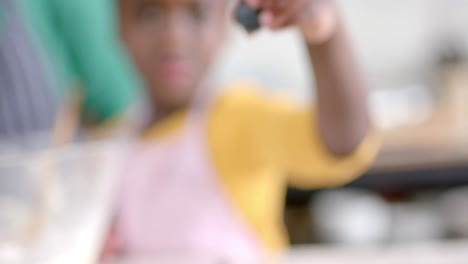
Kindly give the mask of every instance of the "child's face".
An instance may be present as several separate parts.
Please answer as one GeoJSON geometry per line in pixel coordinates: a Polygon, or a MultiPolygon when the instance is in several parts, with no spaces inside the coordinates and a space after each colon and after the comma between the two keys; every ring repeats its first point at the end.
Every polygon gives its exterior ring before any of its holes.
{"type": "Polygon", "coordinates": [[[222,42],[225,26],[226,0],[120,0],[120,27],[121,35],[139,70],[146,82],[153,100],[160,111],[171,111],[187,105],[199,83],[206,73],[206,71],[222,42]]]}

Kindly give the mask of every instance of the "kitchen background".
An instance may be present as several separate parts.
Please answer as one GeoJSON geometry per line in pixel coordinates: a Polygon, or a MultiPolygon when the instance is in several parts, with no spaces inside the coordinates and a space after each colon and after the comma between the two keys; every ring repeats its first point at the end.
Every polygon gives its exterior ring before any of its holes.
{"type": "MultiPolygon", "coordinates": [[[[340,0],[340,4],[344,13],[363,66],[367,72],[371,96],[370,100],[375,124],[384,130],[384,141],[383,150],[373,170],[367,175],[343,190],[306,192],[290,190],[286,218],[294,244],[329,242],[354,244],[358,242],[367,243],[385,243],[468,237],[468,188],[463,188],[468,182],[468,103],[468,73],[466,65],[468,46],[468,0],[410,0],[406,1],[378,0],[340,0]]],[[[293,30],[287,30],[278,35],[264,31],[250,36],[235,26],[231,31],[230,37],[218,71],[214,75],[222,82],[242,78],[254,78],[279,93],[286,93],[300,100],[309,100],[312,96],[305,50],[301,43],[299,34],[293,30]]]]}

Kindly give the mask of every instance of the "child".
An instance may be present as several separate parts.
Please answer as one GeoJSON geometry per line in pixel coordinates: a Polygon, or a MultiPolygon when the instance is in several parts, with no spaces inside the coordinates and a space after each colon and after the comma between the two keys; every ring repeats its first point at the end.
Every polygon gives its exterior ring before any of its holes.
{"type": "Polygon", "coordinates": [[[353,56],[342,21],[332,0],[245,0],[251,7],[261,9],[260,21],[263,26],[274,30],[296,25],[302,32],[311,57],[317,82],[318,108],[305,109],[284,100],[270,98],[256,91],[253,84],[234,84],[217,97],[200,96],[208,85],[204,81],[205,74],[223,41],[228,0],[119,0],[122,37],[146,83],[153,108],[151,123],[143,134],[144,142],[137,150],[131,161],[131,170],[124,180],[116,233],[120,240],[122,253],[132,256],[184,256],[211,257],[245,263],[287,246],[287,237],[282,221],[282,216],[287,183],[302,188],[334,187],[345,184],[361,174],[370,164],[379,145],[370,129],[364,82],[353,56]]]}

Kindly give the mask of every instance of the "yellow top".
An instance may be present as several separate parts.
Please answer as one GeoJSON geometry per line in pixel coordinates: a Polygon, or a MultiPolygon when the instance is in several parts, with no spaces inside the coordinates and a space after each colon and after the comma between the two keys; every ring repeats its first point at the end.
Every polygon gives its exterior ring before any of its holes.
{"type": "MultiPolygon", "coordinates": [[[[323,145],[318,132],[315,112],[295,105],[283,99],[268,97],[256,91],[250,86],[237,84],[217,99],[209,113],[207,140],[215,169],[231,199],[263,242],[272,250],[280,249],[287,245],[287,236],[282,219],[287,184],[300,188],[314,188],[333,187],[346,184],[362,174],[372,162],[379,147],[379,141],[375,133],[370,133],[361,145],[353,154],[342,157],[333,156],[323,145]]],[[[144,132],[144,137],[148,139],[173,133],[180,129],[185,119],[185,112],[179,112],[144,132]]]]}

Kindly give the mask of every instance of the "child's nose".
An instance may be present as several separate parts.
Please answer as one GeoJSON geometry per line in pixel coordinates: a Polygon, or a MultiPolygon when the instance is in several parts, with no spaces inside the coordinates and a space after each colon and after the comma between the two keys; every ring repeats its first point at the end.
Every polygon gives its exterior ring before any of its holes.
{"type": "Polygon", "coordinates": [[[166,17],[166,22],[165,20],[164,26],[162,30],[163,34],[161,36],[161,40],[165,48],[171,49],[172,50],[176,49],[181,48],[185,45],[190,42],[190,35],[194,33],[189,23],[180,15],[176,13],[166,17]]]}

